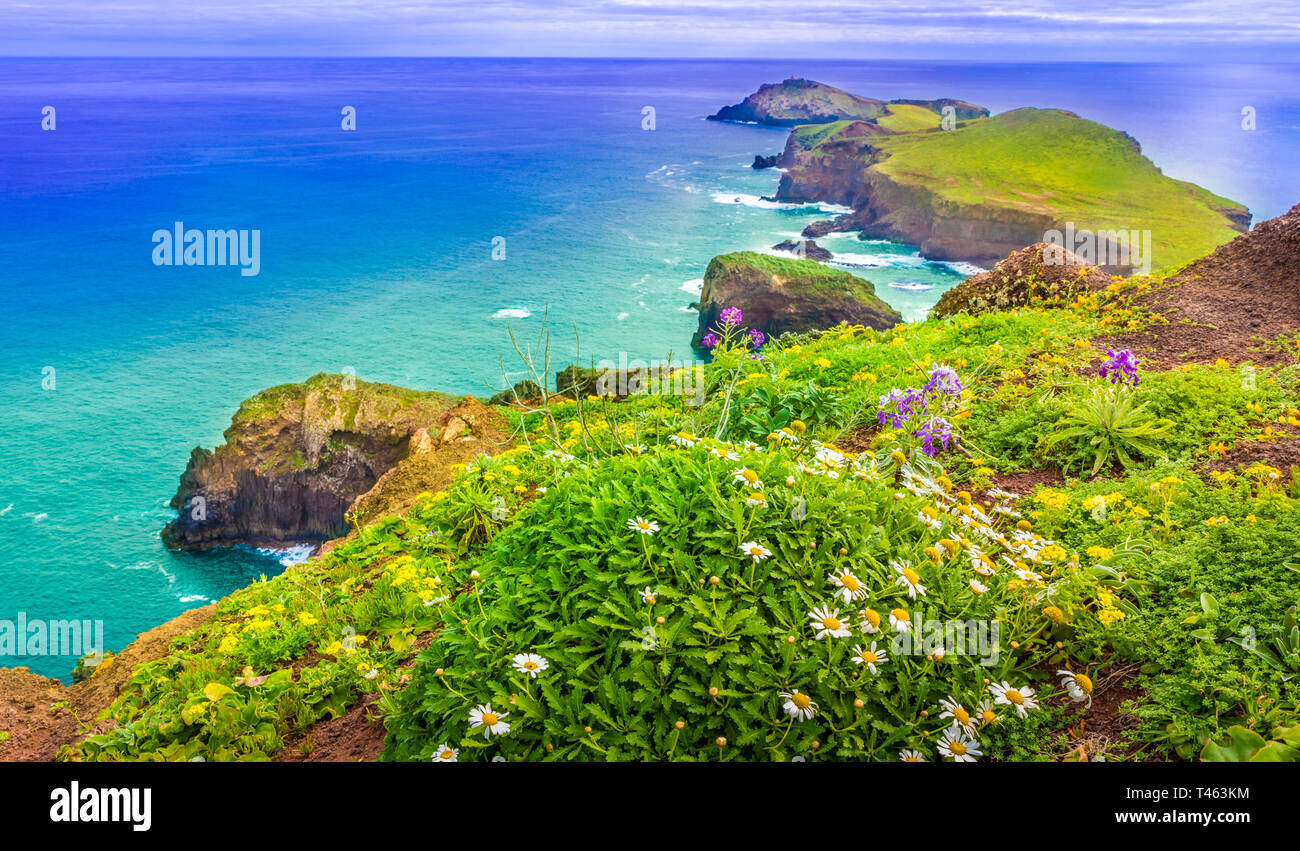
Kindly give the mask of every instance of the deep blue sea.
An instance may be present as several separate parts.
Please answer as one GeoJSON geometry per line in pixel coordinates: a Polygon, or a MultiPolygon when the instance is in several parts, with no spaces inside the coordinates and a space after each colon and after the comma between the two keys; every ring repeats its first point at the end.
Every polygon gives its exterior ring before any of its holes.
{"type": "MultiPolygon", "coordinates": [[[[506,327],[533,334],[547,309],[563,356],[572,351],[575,325],[585,358],[686,356],[696,317],[690,307],[710,257],[732,250],[765,249],[832,211],[767,204],[779,174],[749,169],[754,154],[780,151],[786,131],[702,120],[766,82],[800,75],[875,97],[962,97],[1000,111],[1027,105],[1065,108],[1133,134],[1164,171],[1247,204],[1260,221],[1300,202],[1300,66],[1227,66],[531,60],[0,60],[0,618],[103,619],[107,646],[118,650],[139,632],[280,568],[283,555],[234,550],[197,554],[168,552],[157,537],[192,446],[216,446],[240,401],[267,386],[351,368],[361,379],[485,396],[501,384],[499,357],[514,371],[506,327]],[[260,275],[243,277],[235,267],[154,266],[152,234],[179,221],[191,228],[260,229],[260,275]],[[55,130],[41,130],[43,107],[55,107],[55,130]],[[1242,130],[1242,108],[1255,109],[1257,129],[1242,130]],[[341,129],[345,106],[356,111],[356,131],[341,129]],[[654,108],[654,130],[642,129],[646,106],[654,108]]],[[[839,236],[823,242],[910,318],[919,318],[963,270],[922,261],[912,248],[839,236]]],[[[66,678],[74,658],[11,655],[0,662],[66,678]]]]}

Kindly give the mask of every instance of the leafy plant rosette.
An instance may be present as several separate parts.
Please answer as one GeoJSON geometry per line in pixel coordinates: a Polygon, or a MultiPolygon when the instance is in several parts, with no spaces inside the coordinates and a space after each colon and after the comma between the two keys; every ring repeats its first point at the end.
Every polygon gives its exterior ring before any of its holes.
{"type": "MultiPolygon", "coordinates": [[[[1049,633],[1057,618],[1088,616],[1052,606],[1057,587],[1075,581],[1066,551],[1028,530],[1006,498],[991,512],[953,490],[935,460],[897,450],[851,457],[828,445],[783,438],[769,450],[677,435],[673,443],[640,456],[569,462],[568,475],[531,504],[490,543],[474,587],[450,603],[446,630],[419,656],[410,686],[387,700],[385,760],[603,760],[976,759],[999,731],[1047,705],[1028,683],[1032,666],[1056,652],[1049,633]]],[[[1086,700],[1083,675],[1062,692],[1086,700]]]]}
{"type": "Polygon", "coordinates": [[[1064,464],[1066,468],[1092,466],[1088,475],[1094,475],[1117,461],[1128,471],[1144,461],[1164,456],[1159,443],[1175,425],[1173,421],[1157,417],[1148,410],[1148,402],[1139,402],[1137,362],[1129,350],[1111,351],[1100,369],[1100,377],[1110,379],[1111,386],[1094,388],[1065,415],[1041,441],[1042,448],[1049,449],[1063,443],[1067,452],[1064,464]]]}

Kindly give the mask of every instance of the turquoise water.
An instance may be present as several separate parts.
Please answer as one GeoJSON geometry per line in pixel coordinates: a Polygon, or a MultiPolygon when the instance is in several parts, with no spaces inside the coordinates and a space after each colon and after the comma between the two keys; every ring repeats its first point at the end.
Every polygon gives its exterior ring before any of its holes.
{"type": "MultiPolygon", "coordinates": [[[[157,536],[191,447],[216,445],[240,401],[267,386],[351,368],[361,379],[485,396],[502,384],[499,358],[518,379],[505,327],[534,334],[548,308],[564,365],[577,331],[585,358],[686,357],[696,317],[690,308],[710,257],[727,251],[764,249],[834,211],[767,203],[779,174],[749,169],[754,154],[780,151],[785,130],[704,122],[703,117],[766,82],[797,73],[880,97],[958,96],[1002,110],[1028,104],[1065,107],[1134,133],[1159,165],[1272,216],[1300,198],[1282,174],[1297,148],[1296,68],[1172,69],[1166,66],[1043,66],[809,62],[412,61],[0,60],[0,268],[4,269],[0,348],[0,618],[103,619],[107,646],[119,649],[140,631],[280,568],[282,556],[237,549],[195,554],[166,551],[157,536]],[[261,274],[244,278],[236,268],[153,266],[151,234],[180,220],[195,227],[261,230],[261,274]],[[1257,106],[1262,130],[1245,136],[1237,125],[1241,102],[1257,106]],[[44,105],[57,107],[57,130],[39,130],[44,105]],[[356,107],[357,131],[340,130],[342,107],[356,107]],[[655,130],[642,130],[644,106],[655,108],[655,130]],[[505,260],[491,259],[496,237],[505,239],[505,260]]],[[[910,318],[919,317],[963,271],[921,260],[912,248],[836,235],[821,241],[910,318]]],[[[65,677],[75,659],[28,655],[0,660],[65,677]]]]}

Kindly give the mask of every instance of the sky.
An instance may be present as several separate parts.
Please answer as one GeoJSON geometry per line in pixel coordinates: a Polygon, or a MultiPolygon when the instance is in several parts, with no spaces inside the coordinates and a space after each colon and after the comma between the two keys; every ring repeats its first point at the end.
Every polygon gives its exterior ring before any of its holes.
{"type": "Polygon", "coordinates": [[[1069,3],[1058,0],[923,0],[815,0],[810,4],[779,0],[248,0],[0,0],[0,56],[557,56],[646,58],[1003,59],[1029,60],[1251,62],[1300,61],[1300,3],[1295,0],[1175,0],[1168,2],[1069,3]]]}

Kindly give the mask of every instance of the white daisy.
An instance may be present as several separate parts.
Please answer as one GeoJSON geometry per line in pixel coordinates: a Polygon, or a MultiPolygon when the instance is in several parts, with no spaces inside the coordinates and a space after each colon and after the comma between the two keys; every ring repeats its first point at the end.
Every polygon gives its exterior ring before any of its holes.
{"type": "Polygon", "coordinates": [[[645,452],[645,446],[640,444],[623,444],[623,448],[633,454],[639,455],[645,452]]]}
{"type": "Polygon", "coordinates": [[[732,482],[755,489],[762,489],[764,485],[756,472],[746,467],[741,467],[732,471],[732,482]]]}
{"type": "Polygon", "coordinates": [[[891,610],[889,618],[891,629],[901,634],[909,631],[912,627],[912,623],[909,612],[898,608],[891,610]]]}
{"type": "Polygon", "coordinates": [[[923,511],[917,513],[917,518],[923,525],[932,530],[937,532],[942,530],[942,522],[935,517],[931,516],[923,511]]]}
{"type": "Polygon", "coordinates": [[[1074,673],[1063,669],[1055,672],[1062,677],[1061,681],[1062,687],[1066,689],[1073,702],[1086,702],[1086,707],[1090,708],[1091,704],[1094,685],[1091,679],[1085,675],[1074,673]]]}
{"type": "Polygon", "coordinates": [[[431,757],[431,761],[435,763],[449,763],[458,761],[458,749],[452,748],[445,741],[435,749],[431,757]]]}
{"type": "Polygon", "coordinates": [[[741,553],[746,556],[752,557],[755,563],[759,562],[771,556],[772,552],[768,549],[754,541],[742,543],[738,548],[741,553]]]}
{"type": "Polygon", "coordinates": [[[659,529],[658,523],[641,517],[627,520],[626,527],[641,534],[653,536],[659,529]]]}
{"type": "Polygon", "coordinates": [[[920,751],[911,749],[905,749],[900,752],[900,761],[905,762],[925,762],[927,761],[920,751]]]}
{"type": "Polygon", "coordinates": [[[939,718],[951,718],[954,725],[959,726],[969,734],[974,736],[975,722],[972,716],[960,704],[954,697],[950,696],[939,701],[939,705],[944,711],[940,713],[939,718]]]}
{"type": "Polygon", "coordinates": [[[698,437],[688,432],[682,431],[669,436],[669,440],[675,445],[688,448],[694,446],[698,441],[698,437]]]}
{"type": "Polygon", "coordinates": [[[1038,705],[1032,688],[1026,687],[1015,689],[1006,680],[999,684],[995,683],[988,687],[989,692],[993,695],[995,704],[1012,706],[1021,718],[1026,717],[1029,709],[1037,709],[1038,705]]]}
{"type": "Polygon", "coordinates": [[[513,665],[517,671],[528,675],[534,679],[537,677],[538,673],[549,668],[549,661],[537,654],[521,653],[512,658],[513,665]]]}
{"type": "Polygon", "coordinates": [[[877,665],[886,661],[888,657],[885,649],[877,649],[877,642],[873,641],[870,647],[864,649],[861,645],[854,646],[852,659],[855,664],[861,665],[865,664],[873,675],[878,673],[877,665]]]}
{"type": "Polygon", "coordinates": [[[640,592],[643,602],[649,605],[654,605],[657,601],[657,594],[648,586],[640,592]]]}
{"type": "Polygon", "coordinates": [[[969,586],[973,593],[980,594],[987,592],[988,587],[974,578],[969,580],[969,586]]]}
{"type": "Polygon", "coordinates": [[[940,755],[956,762],[974,762],[982,753],[979,748],[979,743],[974,738],[967,735],[966,731],[955,723],[944,731],[938,749],[940,755]]]}
{"type": "Polygon", "coordinates": [[[910,598],[916,599],[918,594],[926,597],[926,588],[921,585],[918,573],[908,565],[894,561],[890,561],[890,565],[899,575],[894,583],[906,589],[910,598]]]}
{"type": "Polygon", "coordinates": [[[850,571],[839,571],[829,576],[827,581],[838,589],[834,594],[843,600],[845,605],[849,605],[853,600],[865,598],[867,594],[865,586],[850,571]]]}
{"type": "Polygon", "coordinates": [[[469,721],[471,728],[484,728],[484,736],[486,740],[493,735],[503,735],[510,731],[510,725],[502,719],[508,717],[508,713],[500,713],[494,712],[490,704],[480,704],[469,712],[469,721]]]}
{"type": "Polygon", "coordinates": [[[799,721],[810,720],[818,713],[818,705],[810,699],[807,695],[800,693],[796,688],[789,692],[781,692],[780,696],[784,701],[783,708],[786,714],[799,721]]]}
{"type": "Polygon", "coordinates": [[[816,632],[816,641],[827,637],[843,638],[851,635],[848,622],[840,619],[838,610],[827,607],[814,608],[808,615],[816,632]]]}
{"type": "Polygon", "coordinates": [[[746,498],[746,506],[768,508],[768,502],[762,493],[758,491],[754,491],[746,498]]]}
{"type": "Polygon", "coordinates": [[[980,703],[976,710],[975,719],[980,726],[985,726],[991,724],[996,723],[1000,720],[992,702],[989,698],[985,697],[980,703]]]}

